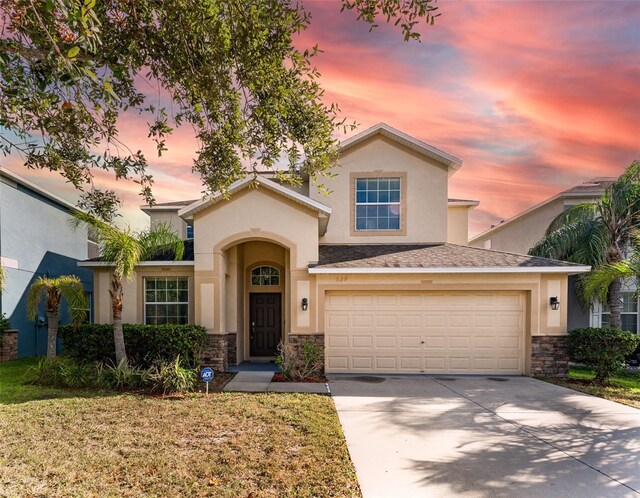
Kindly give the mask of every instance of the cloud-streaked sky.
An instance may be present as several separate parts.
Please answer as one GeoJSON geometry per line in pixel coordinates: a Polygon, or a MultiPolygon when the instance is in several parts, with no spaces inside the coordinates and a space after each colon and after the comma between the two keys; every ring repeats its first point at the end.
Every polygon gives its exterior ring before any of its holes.
{"type": "MultiPolygon", "coordinates": [[[[562,190],[597,176],[618,176],[632,160],[640,158],[640,1],[531,1],[439,0],[441,15],[434,26],[422,28],[422,43],[404,42],[398,29],[383,24],[372,32],[350,12],[341,13],[339,0],[306,0],[305,7],[313,14],[311,27],[295,41],[302,48],[317,44],[325,52],[316,59],[328,101],[339,103],[344,118],[360,123],[359,131],[382,121],[463,159],[463,166],[450,181],[450,197],[478,199],[481,205],[471,212],[470,233],[477,233],[562,190]]],[[[190,171],[195,144],[186,127],[168,141],[170,151],[157,160],[143,123],[126,118],[121,135],[148,154],[156,182],[154,193],[159,202],[198,197],[202,189],[199,178],[190,171]]],[[[138,211],[137,185],[114,181],[102,173],[98,182],[114,187],[126,201],[123,213],[134,225],[144,225],[146,216],[138,211]]],[[[73,191],[52,173],[28,172],[17,158],[5,158],[4,165],[63,196],[73,200],[73,191]]]]}

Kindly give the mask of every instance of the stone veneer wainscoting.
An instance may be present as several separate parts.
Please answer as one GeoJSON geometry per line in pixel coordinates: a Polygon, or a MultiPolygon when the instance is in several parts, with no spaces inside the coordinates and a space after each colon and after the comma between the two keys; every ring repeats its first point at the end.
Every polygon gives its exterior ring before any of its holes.
{"type": "Polygon", "coordinates": [[[567,376],[569,368],[569,340],[568,336],[533,336],[531,348],[531,376],[567,376]]]}
{"type": "Polygon", "coordinates": [[[14,329],[8,329],[10,330],[0,331],[0,361],[7,361],[16,359],[18,354],[18,331],[14,329]]]}

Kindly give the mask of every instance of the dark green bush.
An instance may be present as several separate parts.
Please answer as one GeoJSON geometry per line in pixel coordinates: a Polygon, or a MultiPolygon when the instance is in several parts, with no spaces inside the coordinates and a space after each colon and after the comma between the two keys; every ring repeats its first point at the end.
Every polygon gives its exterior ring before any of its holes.
{"type": "Polygon", "coordinates": [[[11,329],[10,323],[4,312],[0,316],[0,332],[3,332],[7,330],[11,329]]]}
{"type": "Polygon", "coordinates": [[[640,336],[632,333],[610,328],[580,328],[569,331],[570,349],[570,354],[572,361],[593,367],[596,373],[595,380],[602,384],[624,364],[625,357],[633,352],[640,342],[640,336]]]}
{"type": "MultiPolygon", "coordinates": [[[[127,355],[130,364],[149,369],[157,360],[170,362],[179,356],[182,360],[183,365],[190,367],[197,366],[198,356],[206,341],[206,328],[195,325],[161,325],[123,324],[123,330],[127,355]]],[[[83,324],[77,327],[65,326],[60,328],[59,335],[63,341],[65,354],[78,362],[89,363],[98,362],[115,364],[115,350],[112,325],[106,324],[83,324]]]]}

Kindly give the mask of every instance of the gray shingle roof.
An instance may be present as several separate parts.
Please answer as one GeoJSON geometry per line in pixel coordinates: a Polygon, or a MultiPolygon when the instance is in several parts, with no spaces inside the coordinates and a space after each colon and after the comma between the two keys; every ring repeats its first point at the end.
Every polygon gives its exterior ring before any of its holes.
{"type": "Polygon", "coordinates": [[[319,263],[311,266],[318,268],[520,268],[524,267],[535,268],[541,268],[582,267],[573,263],[543,258],[458,245],[448,243],[436,245],[320,245],[319,250],[319,263]]]}

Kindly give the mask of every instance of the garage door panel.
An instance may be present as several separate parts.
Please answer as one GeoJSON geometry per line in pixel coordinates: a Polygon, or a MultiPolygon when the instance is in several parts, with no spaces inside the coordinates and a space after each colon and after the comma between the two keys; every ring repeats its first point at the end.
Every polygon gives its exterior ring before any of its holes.
{"type": "Polygon", "coordinates": [[[368,371],[372,369],[373,363],[373,356],[351,356],[351,364],[353,369],[358,370],[366,370],[368,371]]]}
{"type": "Polygon", "coordinates": [[[379,370],[386,370],[393,371],[398,369],[397,358],[394,356],[377,356],[375,362],[376,360],[376,368],[379,370]]]}
{"type": "Polygon", "coordinates": [[[377,348],[383,348],[396,349],[398,346],[398,342],[397,337],[390,335],[379,335],[375,337],[375,344],[377,348]]]}
{"type": "Polygon", "coordinates": [[[326,348],[335,349],[341,348],[344,349],[348,348],[349,339],[349,335],[332,334],[325,337],[326,348]]]}
{"type": "Polygon", "coordinates": [[[421,336],[408,336],[404,335],[400,337],[400,349],[420,349],[422,345],[422,340],[421,336]]]}
{"type": "Polygon", "coordinates": [[[345,291],[327,293],[325,297],[326,351],[328,372],[443,373],[520,374],[523,370],[524,348],[524,294],[517,292],[407,292],[345,291]]]}
{"type": "Polygon", "coordinates": [[[400,317],[399,326],[404,329],[420,329],[422,326],[422,314],[404,314],[400,313],[400,317]]]}
{"type": "Polygon", "coordinates": [[[352,348],[356,349],[361,348],[371,349],[374,343],[373,336],[368,335],[364,336],[352,336],[351,340],[351,344],[352,348]]]}

